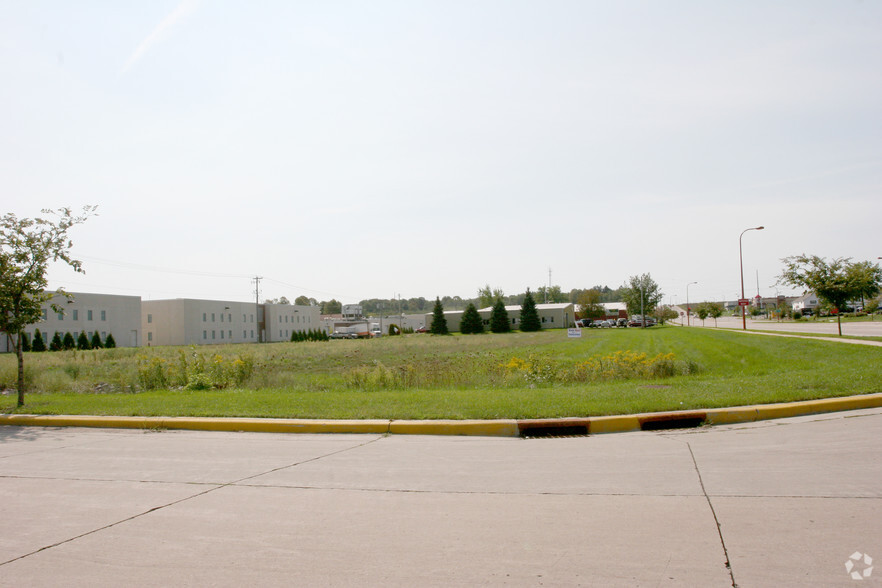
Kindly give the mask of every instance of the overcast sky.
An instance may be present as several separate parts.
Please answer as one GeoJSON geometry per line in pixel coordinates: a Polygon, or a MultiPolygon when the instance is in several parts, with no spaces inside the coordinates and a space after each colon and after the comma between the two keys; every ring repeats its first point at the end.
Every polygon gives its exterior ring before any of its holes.
{"type": "Polygon", "coordinates": [[[3,211],[31,218],[47,207],[99,205],[99,215],[73,231],[74,256],[84,261],[85,276],[54,266],[49,285],[74,291],[137,295],[145,299],[190,298],[254,300],[253,276],[261,276],[261,298],[306,296],[352,303],[362,299],[446,295],[473,296],[484,283],[514,294],[552,282],[566,291],[601,284],[617,287],[632,275],[650,272],[670,301],[695,300],[735,299],[740,289],[738,240],[744,228],[766,226],[743,235],[746,294],[773,294],[781,257],[803,253],[876,261],[882,246],[882,2],[865,0],[766,2],[647,1],[221,2],[181,0],[141,2],[1,0],[0,43],[0,195],[3,211]]]}

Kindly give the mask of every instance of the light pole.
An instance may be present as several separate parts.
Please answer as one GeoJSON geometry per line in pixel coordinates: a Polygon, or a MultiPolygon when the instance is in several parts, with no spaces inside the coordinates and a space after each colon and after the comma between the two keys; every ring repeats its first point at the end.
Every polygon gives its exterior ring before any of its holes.
{"type": "Polygon", "coordinates": [[[752,230],[763,230],[765,226],[758,226],[760,227],[749,228],[744,230],[739,237],[739,253],[741,277],[741,298],[738,302],[742,309],[742,314],[743,330],[746,330],[746,312],[745,305],[742,304],[745,295],[744,290],[743,262],[742,245],[742,238],[745,233],[752,230]]]}
{"type": "Polygon", "coordinates": [[[689,286],[697,284],[699,282],[695,282],[687,283],[686,288],[687,310],[687,326],[690,326],[690,316],[691,310],[689,302],[689,286]]]}

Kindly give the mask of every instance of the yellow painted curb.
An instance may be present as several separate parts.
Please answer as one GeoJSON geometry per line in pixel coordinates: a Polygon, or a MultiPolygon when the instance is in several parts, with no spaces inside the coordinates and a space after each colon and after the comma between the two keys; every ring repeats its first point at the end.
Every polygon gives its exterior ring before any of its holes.
{"type": "Polygon", "coordinates": [[[390,423],[389,430],[390,434],[441,435],[465,435],[486,436],[517,437],[520,433],[517,420],[429,420],[425,421],[411,420],[394,420],[390,423]]]}
{"type": "Polygon", "coordinates": [[[589,434],[617,433],[622,432],[638,431],[641,430],[640,421],[636,415],[618,415],[614,416],[610,416],[594,417],[590,418],[589,430],[589,434]]]}

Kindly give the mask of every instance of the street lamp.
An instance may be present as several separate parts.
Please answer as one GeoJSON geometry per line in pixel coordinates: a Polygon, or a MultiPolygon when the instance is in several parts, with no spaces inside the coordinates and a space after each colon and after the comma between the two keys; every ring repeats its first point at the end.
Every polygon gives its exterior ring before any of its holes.
{"type": "Polygon", "coordinates": [[[687,326],[690,326],[690,316],[691,310],[689,302],[689,286],[697,284],[699,282],[695,282],[687,283],[686,288],[687,310],[687,326]]]}
{"type": "Polygon", "coordinates": [[[745,233],[752,230],[763,230],[765,226],[758,226],[760,227],[749,228],[744,230],[739,237],[739,253],[741,276],[741,298],[738,302],[742,309],[742,314],[743,330],[746,330],[746,311],[745,306],[743,303],[745,295],[744,290],[743,264],[742,243],[742,238],[745,233]]]}

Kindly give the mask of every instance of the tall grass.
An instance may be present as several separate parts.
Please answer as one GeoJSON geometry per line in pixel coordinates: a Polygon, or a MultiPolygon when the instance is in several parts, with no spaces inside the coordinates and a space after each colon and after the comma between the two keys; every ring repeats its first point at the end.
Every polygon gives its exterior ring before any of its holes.
{"type": "MultiPolygon", "coordinates": [[[[28,394],[23,412],[59,413],[321,417],[332,418],[478,418],[568,416],[771,402],[882,391],[882,349],[800,339],[757,336],[720,330],[653,327],[647,330],[633,329],[583,331],[583,339],[568,339],[563,331],[493,335],[439,337],[415,335],[370,340],[167,348],[118,349],[26,354],[28,394]]],[[[14,388],[16,376],[14,355],[0,356],[0,388],[14,388]]],[[[0,396],[0,411],[15,411],[13,395],[0,396]]]]}

